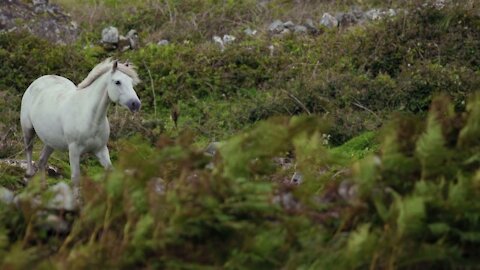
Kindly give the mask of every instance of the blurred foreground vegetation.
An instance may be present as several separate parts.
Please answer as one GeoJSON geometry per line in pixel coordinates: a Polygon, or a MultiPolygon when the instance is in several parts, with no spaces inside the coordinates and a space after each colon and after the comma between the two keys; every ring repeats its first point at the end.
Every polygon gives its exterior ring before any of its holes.
{"type": "MultiPolygon", "coordinates": [[[[69,234],[57,234],[40,226],[44,217],[29,205],[21,205],[21,210],[0,204],[0,260],[4,269],[49,268],[71,269],[120,268],[196,269],[200,268],[255,269],[318,269],[475,268],[479,262],[476,255],[480,248],[480,205],[475,200],[479,192],[480,98],[476,92],[479,88],[480,44],[480,21],[478,6],[471,3],[449,5],[439,9],[420,1],[399,1],[390,5],[407,10],[397,16],[366,25],[343,29],[322,29],[322,33],[314,36],[272,37],[263,32],[252,38],[242,34],[245,26],[263,28],[274,18],[320,16],[327,9],[347,10],[351,5],[377,6],[388,5],[378,1],[305,2],[301,9],[287,1],[275,1],[260,9],[255,1],[140,1],[130,5],[123,1],[59,1],[80,19],[84,31],[77,44],[57,46],[27,34],[0,33],[0,133],[0,158],[23,156],[17,115],[22,93],[34,79],[45,74],[58,74],[79,83],[95,64],[111,56],[136,63],[142,82],[136,89],[143,103],[142,113],[133,115],[113,105],[110,111],[112,137],[109,144],[116,168],[114,172],[104,173],[93,159],[86,157],[83,163],[85,204],[79,213],[62,213],[73,224],[69,234]],[[96,43],[102,27],[113,23],[124,31],[136,27],[144,41],[140,49],[123,53],[106,51],[96,43]],[[222,52],[210,41],[213,34],[235,34],[239,39],[222,52]],[[204,154],[203,148],[208,142],[222,140],[219,150],[213,157],[204,154]],[[100,9],[99,18],[86,16],[82,8],[94,5],[100,9]],[[177,128],[169,118],[173,108],[181,113],[177,128]],[[168,46],[156,46],[156,37],[168,38],[171,42],[168,46]],[[296,171],[304,176],[300,185],[289,180],[296,171]],[[278,163],[279,158],[291,160],[291,164],[278,163]]],[[[0,183],[18,193],[35,194],[41,192],[34,182],[25,189],[16,181],[24,172],[0,166],[0,183]]],[[[68,157],[57,152],[51,160],[68,179],[68,157]]]]}

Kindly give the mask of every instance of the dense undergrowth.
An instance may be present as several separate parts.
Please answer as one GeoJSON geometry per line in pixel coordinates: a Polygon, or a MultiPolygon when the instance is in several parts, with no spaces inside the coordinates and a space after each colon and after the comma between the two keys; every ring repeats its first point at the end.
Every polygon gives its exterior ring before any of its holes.
{"type": "MultiPolygon", "coordinates": [[[[300,9],[288,1],[272,1],[268,6],[259,6],[250,1],[138,1],[128,9],[125,1],[106,1],[100,6],[100,18],[86,16],[77,6],[83,7],[90,2],[62,0],[81,21],[84,32],[77,44],[57,46],[26,34],[0,33],[0,158],[20,157],[22,146],[18,123],[18,112],[22,93],[34,79],[45,74],[59,74],[78,84],[95,64],[111,56],[136,63],[142,82],[136,89],[143,103],[142,112],[133,116],[115,105],[110,110],[112,157],[117,169],[106,175],[91,158],[83,162],[85,207],[73,218],[73,227],[69,235],[56,235],[40,226],[43,217],[28,205],[22,205],[21,211],[2,205],[0,211],[0,260],[3,268],[58,268],[62,269],[125,268],[195,269],[200,268],[257,269],[295,268],[324,269],[469,268],[479,263],[475,255],[479,248],[477,192],[479,177],[480,99],[474,93],[480,88],[480,18],[474,2],[455,4],[439,9],[419,1],[400,1],[391,5],[406,9],[397,16],[362,26],[335,30],[323,29],[319,35],[272,37],[263,31],[253,38],[242,34],[245,27],[264,28],[275,18],[302,20],[333,8],[346,10],[357,1],[326,2],[306,1],[300,9]],[[145,41],[139,50],[124,52],[108,52],[95,43],[102,27],[113,23],[124,31],[136,27],[145,41]],[[212,34],[235,34],[239,38],[222,52],[211,41],[212,34]],[[201,149],[207,141],[224,140],[217,156],[207,157],[201,149]],[[295,172],[301,172],[304,180],[300,185],[291,184],[290,177],[295,172]],[[169,118],[174,107],[180,114],[177,128],[169,118]],[[167,38],[172,42],[166,46],[156,46],[156,38],[167,38]],[[279,157],[291,159],[294,164],[278,165],[279,157]]],[[[18,192],[37,193],[35,182],[24,190],[15,179],[23,173],[1,165],[0,184],[18,192]]],[[[68,155],[56,153],[51,160],[68,179],[68,155]]],[[[361,1],[364,6],[382,5],[381,1],[361,1]]]]}

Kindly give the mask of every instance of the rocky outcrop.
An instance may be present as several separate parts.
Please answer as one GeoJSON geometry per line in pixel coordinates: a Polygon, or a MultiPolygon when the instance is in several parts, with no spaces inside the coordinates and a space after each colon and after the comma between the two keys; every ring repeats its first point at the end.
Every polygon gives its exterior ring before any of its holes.
{"type": "Polygon", "coordinates": [[[34,0],[29,3],[18,0],[0,0],[0,32],[16,32],[27,31],[34,35],[48,40],[57,44],[66,44],[73,43],[78,38],[79,32],[77,24],[72,20],[68,14],[64,13],[58,5],[52,4],[47,0],[34,0]]]}
{"type": "Polygon", "coordinates": [[[318,21],[318,27],[312,19],[308,19],[302,24],[296,24],[292,21],[283,22],[280,20],[273,21],[267,28],[268,33],[273,36],[280,36],[292,33],[303,35],[304,34],[317,34],[323,32],[322,28],[331,29],[340,28],[338,27],[345,28],[363,24],[369,21],[373,21],[396,16],[399,12],[398,10],[390,9],[373,9],[365,11],[355,7],[349,12],[338,12],[333,15],[330,13],[324,13],[318,21]]]}
{"type": "Polygon", "coordinates": [[[139,46],[139,38],[138,34],[136,30],[132,29],[124,36],[120,35],[117,28],[113,26],[110,26],[103,29],[101,35],[101,39],[100,41],[104,48],[108,50],[113,50],[117,49],[121,51],[125,51],[131,49],[137,49],[139,46]]]}

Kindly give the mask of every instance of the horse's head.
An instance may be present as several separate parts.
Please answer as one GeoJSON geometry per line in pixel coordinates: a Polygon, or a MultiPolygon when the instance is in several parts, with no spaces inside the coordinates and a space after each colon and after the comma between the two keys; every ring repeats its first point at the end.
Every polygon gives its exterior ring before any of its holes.
{"type": "Polygon", "coordinates": [[[135,72],[128,63],[124,64],[114,61],[111,72],[110,80],[108,83],[107,89],[110,100],[127,108],[131,111],[135,112],[139,110],[141,106],[141,103],[133,87],[139,81],[135,72]]]}

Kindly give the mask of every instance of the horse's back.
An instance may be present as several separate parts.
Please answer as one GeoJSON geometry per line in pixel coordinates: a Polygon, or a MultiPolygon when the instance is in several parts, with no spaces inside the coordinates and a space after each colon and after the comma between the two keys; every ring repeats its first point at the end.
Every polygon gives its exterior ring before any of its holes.
{"type": "MultiPolygon", "coordinates": [[[[33,82],[27,89],[22,98],[21,111],[21,123],[23,128],[34,128],[37,134],[45,142],[42,137],[49,137],[48,134],[57,134],[61,133],[60,118],[59,108],[63,100],[64,100],[75,91],[76,87],[74,83],[64,77],[53,75],[47,75],[39,78],[33,82]]],[[[62,137],[55,137],[54,140],[59,140],[59,143],[63,145],[61,141],[62,137]]]]}

